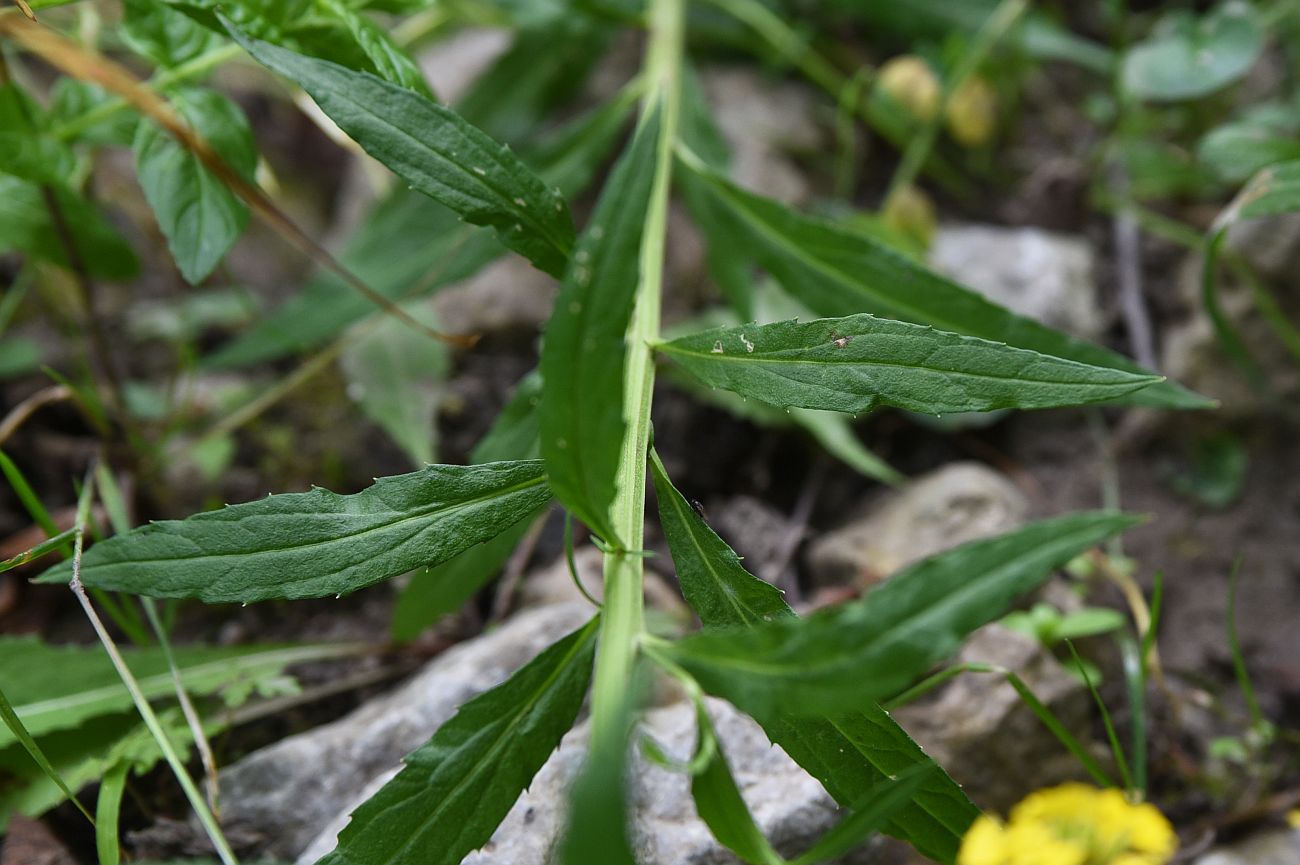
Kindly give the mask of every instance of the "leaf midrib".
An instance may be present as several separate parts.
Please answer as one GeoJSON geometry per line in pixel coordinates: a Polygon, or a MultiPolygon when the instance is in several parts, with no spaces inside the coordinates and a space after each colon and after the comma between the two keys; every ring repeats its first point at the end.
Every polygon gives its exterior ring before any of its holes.
{"type": "MultiPolygon", "coordinates": [[[[1153,383],[1163,380],[1161,376],[1145,376],[1116,369],[1095,366],[1010,346],[1005,346],[1012,351],[1033,353],[1038,358],[1056,363],[1076,365],[1081,368],[1107,373],[1114,373],[1124,378],[1103,382],[1087,382],[1029,378],[1018,375],[1002,375],[947,369],[919,364],[849,358],[838,360],[791,359],[758,352],[744,355],[707,352],[684,348],[678,344],[671,342],[658,345],[658,349],[666,354],[696,358],[706,363],[735,363],[761,365],[801,365],[827,367],[854,366],[921,370],[968,378],[1023,382],[1068,387],[1101,387],[1134,386],[1153,383]]],[[[812,351],[820,345],[785,350],[812,351]]]]}
{"type": "Polygon", "coordinates": [[[407,841],[392,857],[396,860],[408,853],[417,842],[421,833],[431,824],[435,822],[453,801],[503,748],[514,730],[568,668],[576,656],[585,649],[588,642],[594,638],[595,631],[592,625],[599,620],[597,615],[583,629],[589,631],[581,637],[529,698],[527,702],[514,716],[482,757],[474,761],[471,767],[437,805],[418,825],[418,829],[410,833],[407,841]]]}
{"type": "MultiPolygon", "coordinates": [[[[493,490],[463,501],[449,504],[439,502],[392,521],[367,527],[349,534],[298,544],[252,551],[215,552],[192,556],[165,556],[150,558],[132,558],[128,560],[96,562],[84,564],[81,569],[83,575],[89,571],[99,568],[126,565],[146,565],[179,561],[194,562],[228,558],[255,557],[268,554],[294,552],[337,543],[351,543],[372,532],[389,530],[408,522],[426,518],[439,513],[449,515],[461,510],[498,498],[504,498],[546,482],[546,476],[544,472],[535,478],[504,488],[493,490]]],[[[255,519],[270,516],[284,516],[295,517],[321,515],[318,510],[309,513],[289,514],[255,514],[240,518],[236,522],[246,519],[255,519]]],[[[339,514],[325,514],[325,516],[339,516],[339,514]]],[[[183,520],[173,524],[183,524],[183,520]]]]}

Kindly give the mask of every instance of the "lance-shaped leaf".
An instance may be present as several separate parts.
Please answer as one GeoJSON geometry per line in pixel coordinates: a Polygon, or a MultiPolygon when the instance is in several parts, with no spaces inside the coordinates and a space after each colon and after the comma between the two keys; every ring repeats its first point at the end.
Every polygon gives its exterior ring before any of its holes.
{"type": "MultiPolygon", "coordinates": [[[[830,222],[796,213],[779,202],[749,193],[689,157],[685,163],[732,216],[735,227],[746,234],[751,254],[784,288],[820,316],[844,316],[865,312],[968,335],[1075,361],[1139,373],[1147,372],[1122,356],[1071,337],[995,305],[977,293],[940,276],[872,239],[830,222]]],[[[1122,402],[1168,408],[1205,408],[1213,403],[1170,382],[1163,382],[1122,397],[1122,402]]]]}
{"type": "Polygon", "coordinates": [[[616,539],[608,513],[615,494],[615,483],[625,421],[623,411],[625,338],[640,277],[639,253],[654,174],[653,168],[660,125],[656,112],[642,126],[616,166],[573,255],[545,333],[540,365],[544,388],[538,421],[541,449],[556,497],[586,524],[612,544],[616,539]]]}
{"type": "Polygon", "coordinates": [[[932,414],[1015,408],[1041,408],[1088,403],[1111,399],[1163,380],[1159,377],[1080,363],[918,325],[861,314],[835,319],[715,328],[658,345],[658,349],[706,383],[773,405],[858,413],[882,404],[932,414]]]}
{"type": "MultiPolygon", "coordinates": [[[[10,698],[16,713],[33,736],[41,737],[57,731],[75,728],[90,719],[131,709],[133,701],[107,654],[99,646],[53,646],[29,637],[0,638],[0,684],[10,698]]],[[[235,648],[176,648],[173,654],[178,672],[189,694],[207,695],[237,683],[255,682],[280,672],[290,665],[340,656],[356,650],[346,645],[315,646],[250,646],[235,648]]],[[[158,647],[122,649],[122,654],[147,699],[172,695],[175,685],[164,652],[158,647]]],[[[14,740],[7,730],[0,729],[0,748],[8,747],[14,740]]]]}
{"type": "MultiPolygon", "coordinates": [[[[979,812],[962,791],[881,708],[873,704],[857,712],[837,714],[826,718],[795,718],[758,719],[774,743],[823,784],[829,793],[844,807],[852,807],[879,789],[880,783],[916,767],[932,767],[912,801],[886,824],[883,831],[907,841],[935,861],[952,861],[965,832],[979,812]]],[[[793,619],[794,614],[776,589],[748,573],[730,548],[706,524],[672,485],[653,450],[651,464],[661,522],[685,597],[709,629],[751,625],[774,619],[793,619]]]]}
{"type": "Polygon", "coordinates": [[[435,734],[431,740],[406,758],[403,770],[353,813],[350,824],[339,834],[339,846],[320,861],[322,865],[453,865],[484,844],[572,725],[583,703],[591,674],[598,618],[589,624],[552,645],[500,685],[463,705],[435,734]]]}
{"type": "MultiPolygon", "coordinates": [[[[81,566],[81,579],[88,586],[160,597],[188,597],[210,602],[251,602],[275,598],[292,599],[345,594],[421,566],[434,565],[496,535],[539,508],[550,496],[541,461],[519,461],[470,466],[433,465],[412,473],[384,478],[357,494],[340,495],[318,488],[306,493],[284,494],[201,514],[179,521],[156,522],[100,543],[87,550],[81,566]]],[[[63,581],[70,577],[70,566],[61,565],[41,577],[42,582],[63,581]]]]}
{"type": "MultiPolygon", "coordinates": [[[[249,208],[189,149],[152,122],[140,122],[133,146],[141,187],[164,235],[182,277],[194,285],[208,276],[248,225],[249,208]]],[[[173,93],[172,103],[186,121],[237,173],[250,180],[256,167],[257,155],[250,127],[239,106],[214,90],[190,88],[173,93]]]]}
{"type": "Polygon", "coordinates": [[[324,60],[308,57],[250,37],[222,18],[232,36],[260,63],[300,84],[334,122],[368,152],[414,188],[438,200],[472,224],[492,226],[505,245],[530,259],[538,268],[557,276],[562,273],[575,234],[564,198],[530,171],[510,150],[464,120],[457,113],[407,89],[324,60]]]}
{"type": "Polygon", "coordinates": [[[348,30],[381,78],[430,98],[433,94],[414,60],[398,47],[385,30],[341,0],[317,0],[319,6],[348,30]]]}
{"type": "Polygon", "coordinates": [[[860,601],[831,608],[804,619],[779,620],[745,629],[699,634],[677,643],[670,652],[674,660],[695,675],[705,689],[728,699],[760,719],[790,714],[828,713],[852,709],[899,692],[933,664],[950,655],[970,632],[1004,614],[1014,597],[1042,583],[1054,569],[1105,538],[1139,522],[1137,517],[1113,512],[1091,512],[1042,521],[1000,537],[972,542],[921,562],[896,575],[860,601]]]}

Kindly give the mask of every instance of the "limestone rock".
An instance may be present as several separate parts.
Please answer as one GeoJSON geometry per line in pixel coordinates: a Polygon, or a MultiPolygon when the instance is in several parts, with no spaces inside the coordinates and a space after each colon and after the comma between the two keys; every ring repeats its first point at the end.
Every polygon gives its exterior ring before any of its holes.
{"type": "Polygon", "coordinates": [[[1096,339],[1103,327],[1094,275],[1094,256],[1090,246],[1083,238],[1051,233],[1032,227],[1012,228],[987,225],[941,225],[930,249],[930,264],[945,275],[984,294],[987,298],[1020,314],[1085,339],[1096,339]]]}
{"type": "Polygon", "coordinates": [[[257,833],[267,840],[262,855],[283,860],[295,859],[378,775],[396,768],[403,757],[424,743],[466,701],[496,685],[550,644],[588,620],[592,609],[584,604],[563,604],[530,611],[510,619],[497,630],[449,650],[432,661],[406,685],[391,694],[371,702],[338,721],[280,741],[243,759],[221,772],[223,823],[246,836],[257,833]]]}
{"type": "Polygon", "coordinates": [[[821,129],[814,112],[819,100],[808,87],[792,82],[774,81],[750,69],[730,68],[714,68],[701,70],[701,82],[715,121],[731,149],[733,177],[738,184],[757,193],[797,206],[807,204],[813,195],[805,175],[787,154],[798,151],[817,152],[823,145],[821,129]]]}
{"type": "Polygon", "coordinates": [[[1195,865],[1300,865],[1300,829],[1276,829],[1248,837],[1230,845],[1215,848],[1194,860],[1195,865]]]}
{"type": "MultiPolygon", "coordinates": [[[[709,706],[720,740],[740,790],[760,826],[779,851],[791,855],[802,850],[839,820],[842,814],[821,786],[768,740],[761,727],[723,701],[709,700],[709,706]]],[[[735,865],[739,861],[715,841],[696,814],[686,776],[649,763],[637,751],[633,757],[631,776],[632,839],[639,861],[667,865],[735,865]]],[[[465,859],[463,865],[549,865],[565,827],[568,790],[582,767],[589,729],[584,722],[569,733],[503,821],[489,843],[465,859]]],[[[654,738],[665,752],[684,761],[690,756],[695,736],[694,707],[687,702],[647,712],[640,731],[654,738]]],[[[342,821],[318,838],[299,859],[299,865],[309,865],[332,848],[342,821]]],[[[841,862],[882,865],[893,860],[883,857],[884,842],[873,842],[841,862]]]]}
{"type": "MultiPolygon", "coordinates": [[[[1043,725],[1004,678],[995,674],[965,673],[950,682],[935,694],[895,711],[894,716],[980,807],[1004,812],[1034,789],[1085,777],[1079,763],[1043,725]]],[[[1066,728],[1086,741],[1091,703],[1084,684],[1066,670],[1036,641],[994,623],[974,633],[959,654],[958,663],[985,661],[1016,672],[1035,695],[1054,712],[1066,728]]]]}
{"type": "Polygon", "coordinates": [[[1018,528],[1029,516],[1029,503],[1024,494],[1004,476],[977,462],[954,463],[917,478],[885,496],[862,517],[817,539],[809,548],[808,561],[811,578],[816,585],[868,585],[913,562],[968,541],[1000,534],[1018,528]]]}

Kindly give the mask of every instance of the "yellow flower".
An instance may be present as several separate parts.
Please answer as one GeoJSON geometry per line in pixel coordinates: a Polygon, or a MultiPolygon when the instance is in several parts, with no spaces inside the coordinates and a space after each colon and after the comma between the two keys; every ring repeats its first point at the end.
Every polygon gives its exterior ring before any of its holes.
{"type": "Polygon", "coordinates": [[[1006,859],[1006,842],[1004,830],[1000,821],[988,815],[981,815],[972,825],[964,837],[956,865],[1001,865],[1006,859]]]}
{"type": "Polygon", "coordinates": [[[1118,789],[1099,790],[1083,784],[1073,783],[1034,792],[1013,808],[1006,825],[987,815],[978,819],[965,836],[956,865],[1164,865],[1176,850],[1177,838],[1167,820],[1152,804],[1131,804],[1118,789]]]}
{"type": "Polygon", "coordinates": [[[1291,828],[1300,829],[1300,808],[1296,808],[1288,812],[1286,816],[1287,822],[1291,828]]]}
{"type": "Polygon", "coordinates": [[[903,55],[891,59],[880,67],[877,79],[879,86],[918,120],[925,121],[934,116],[938,108],[941,90],[938,79],[925,61],[914,55],[903,55]]]}

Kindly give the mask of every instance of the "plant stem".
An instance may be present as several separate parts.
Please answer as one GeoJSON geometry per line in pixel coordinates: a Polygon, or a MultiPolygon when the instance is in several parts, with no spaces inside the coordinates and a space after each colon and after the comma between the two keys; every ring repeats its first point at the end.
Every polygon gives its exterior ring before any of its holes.
{"type": "Polygon", "coordinates": [[[646,482],[654,372],[651,344],[658,338],[666,229],[674,144],[677,136],[684,29],[684,0],[654,0],[650,14],[650,39],[646,60],[647,96],[643,104],[642,120],[658,110],[661,114],[654,183],[641,249],[640,282],[626,341],[624,416],[627,423],[619,466],[617,492],[611,511],[614,529],[625,548],[606,553],[604,573],[604,604],[592,694],[593,754],[612,737],[622,737],[626,731],[622,721],[626,690],[631,680],[638,643],[643,631],[643,557],[638,554],[643,543],[646,482]]]}

